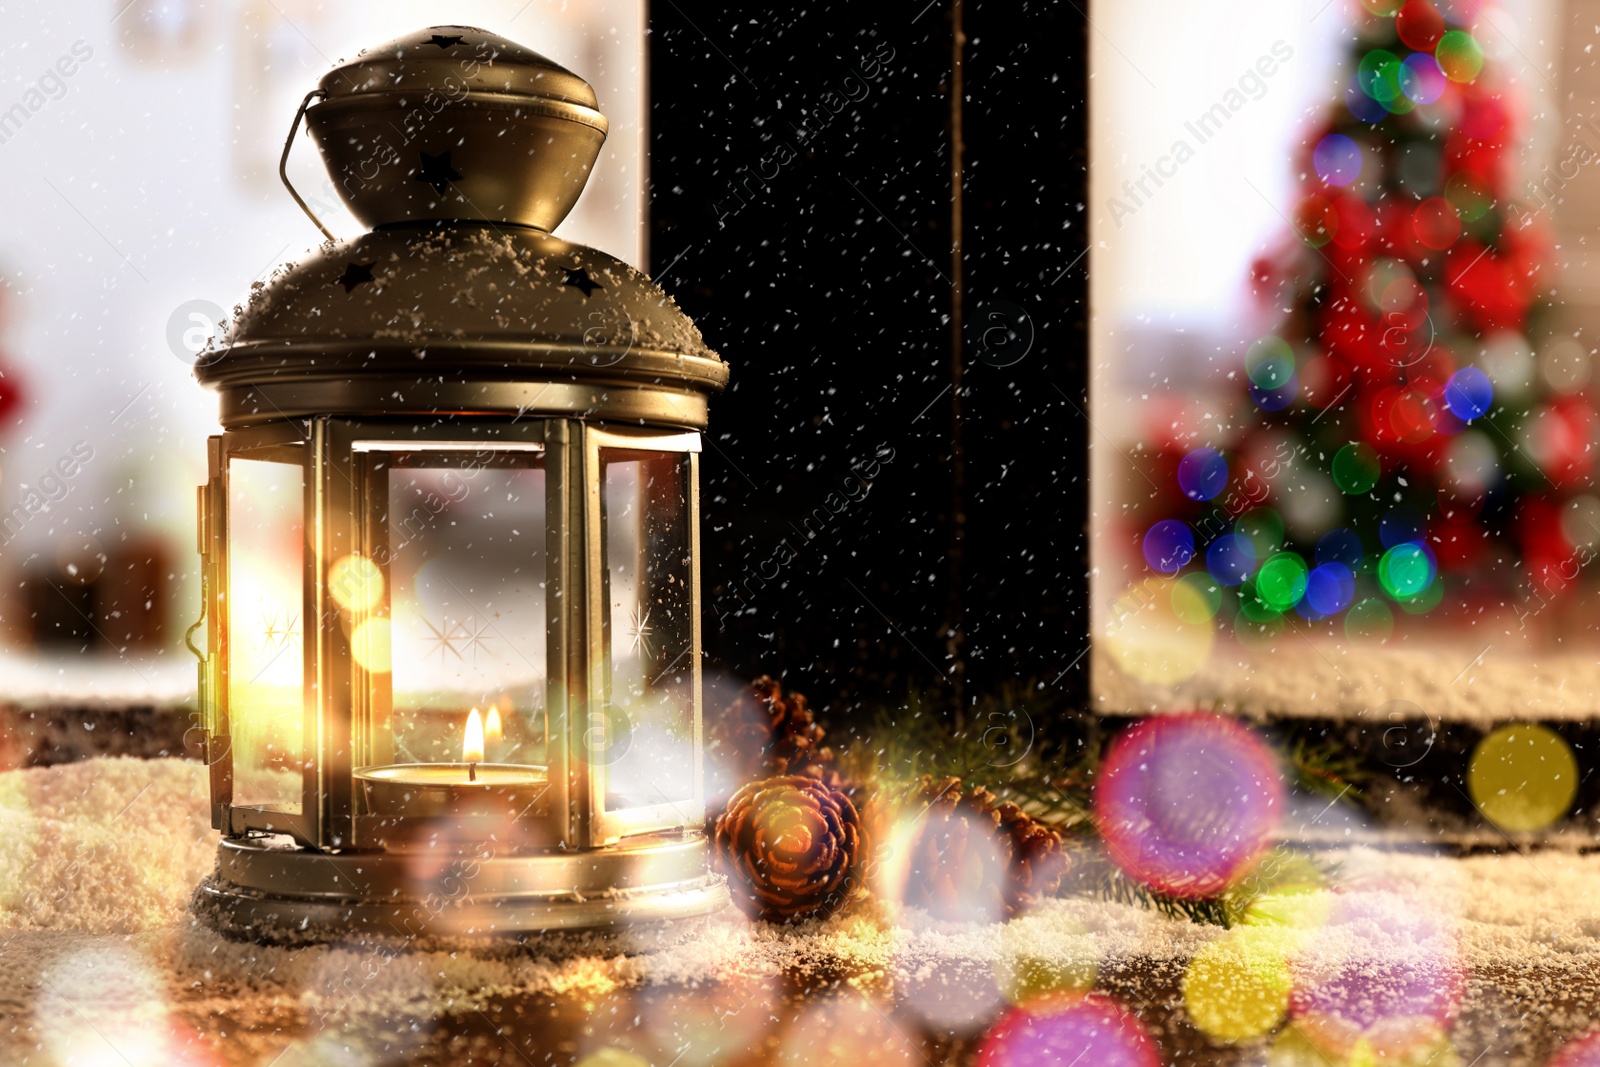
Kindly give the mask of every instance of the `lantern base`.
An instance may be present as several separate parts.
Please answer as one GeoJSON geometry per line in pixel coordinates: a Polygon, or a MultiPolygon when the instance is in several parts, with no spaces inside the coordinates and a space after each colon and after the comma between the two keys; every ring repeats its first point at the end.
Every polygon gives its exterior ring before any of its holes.
{"type": "Polygon", "coordinates": [[[616,845],[579,852],[498,855],[491,844],[470,849],[331,853],[315,851],[278,838],[225,838],[219,846],[217,868],[196,890],[190,909],[205,923],[229,938],[275,943],[320,942],[373,938],[416,944],[581,932],[583,947],[593,950],[596,934],[612,949],[641,952],[682,937],[684,922],[713,914],[730,903],[725,878],[709,871],[709,844],[700,833],[632,837],[616,845]]]}

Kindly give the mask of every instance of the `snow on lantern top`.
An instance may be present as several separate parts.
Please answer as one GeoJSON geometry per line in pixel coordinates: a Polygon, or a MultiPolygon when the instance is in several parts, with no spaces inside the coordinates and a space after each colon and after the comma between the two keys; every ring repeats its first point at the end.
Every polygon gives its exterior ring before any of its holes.
{"type": "Polygon", "coordinates": [[[376,229],[351,241],[332,241],[260,284],[196,363],[196,377],[221,393],[221,422],[232,429],[288,417],[476,414],[591,418],[669,427],[704,429],[709,395],[725,387],[729,370],[674,301],[643,274],[609,254],[549,235],[574,204],[596,159],[608,126],[586,81],[536,53],[479,29],[437,26],[396,39],[332,70],[308,98],[303,115],[338,191],[358,219],[376,229]]]}

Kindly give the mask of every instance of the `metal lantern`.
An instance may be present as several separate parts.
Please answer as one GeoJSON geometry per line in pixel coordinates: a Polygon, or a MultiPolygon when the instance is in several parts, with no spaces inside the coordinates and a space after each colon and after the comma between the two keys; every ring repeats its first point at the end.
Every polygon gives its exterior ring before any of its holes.
{"type": "Polygon", "coordinates": [[[333,69],[300,107],[302,116],[346,205],[371,232],[344,244],[333,240],[256,288],[196,372],[220,396],[223,433],[209,440],[209,482],[199,490],[205,636],[200,675],[214,825],[223,833],[216,872],[196,892],[196,909],[224,930],[262,938],[366,929],[389,933],[502,933],[663,922],[711,912],[727,900],[723,879],[709,872],[702,792],[698,457],[709,397],[729,374],[688,317],[649,279],[612,256],[549,235],[577,200],[608,130],[586,81],[532,51],[476,28],[443,26],[400,38],[333,69]]]}

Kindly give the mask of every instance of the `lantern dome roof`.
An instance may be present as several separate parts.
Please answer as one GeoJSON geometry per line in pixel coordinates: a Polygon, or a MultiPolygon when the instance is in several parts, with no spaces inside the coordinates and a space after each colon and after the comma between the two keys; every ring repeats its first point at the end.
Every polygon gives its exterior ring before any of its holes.
{"type": "Polygon", "coordinates": [[[605,252],[550,236],[581,193],[607,128],[583,79],[524,47],[469,27],[435,27],[394,40],[330,71],[304,115],[336,187],[355,216],[375,230],[350,241],[331,241],[255,286],[222,336],[214,338],[196,362],[196,378],[222,393],[222,422],[230,428],[285,416],[500,413],[578,415],[680,426],[704,426],[707,395],[724,387],[729,370],[674,301],[642,273],[605,252]]]}
{"type": "Polygon", "coordinates": [[[323,413],[357,415],[518,410],[703,425],[706,395],[724,387],[729,371],[689,317],[646,276],[611,255],[528,229],[459,224],[386,228],[346,242],[332,243],[256,285],[227,332],[202,352],[195,368],[198,379],[224,393],[224,424],[323,413]],[[661,418],[630,414],[629,393],[682,396],[661,418]]]}

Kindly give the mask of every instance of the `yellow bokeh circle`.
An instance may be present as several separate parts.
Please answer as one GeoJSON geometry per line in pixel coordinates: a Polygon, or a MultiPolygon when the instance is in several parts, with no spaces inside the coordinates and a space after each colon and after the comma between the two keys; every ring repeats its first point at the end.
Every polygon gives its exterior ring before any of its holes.
{"type": "Polygon", "coordinates": [[[1200,950],[1190,961],[1182,982],[1185,1008],[1195,1025],[1211,1039],[1224,1042],[1237,1042],[1257,1037],[1275,1029],[1286,1016],[1291,986],[1290,972],[1279,939],[1252,935],[1249,930],[1238,930],[1200,950]]]}
{"type": "Polygon", "coordinates": [[[591,1052],[578,1061],[576,1067],[650,1067],[651,1061],[637,1053],[612,1046],[606,1046],[591,1052]]]}
{"type": "Polygon", "coordinates": [[[1486,817],[1504,831],[1530,831],[1542,829],[1569,813],[1578,787],[1578,765],[1570,747],[1555,731],[1537,724],[1522,723],[1499,727],[1481,741],[1472,755],[1467,778],[1471,797],[1486,817]]]}
{"type": "Polygon", "coordinates": [[[1011,1004],[1021,1006],[1062,998],[1074,999],[1086,995],[1093,987],[1097,977],[1097,965],[1091,950],[1061,958],[1032,954],[1003,958],[995,963],[995,976],[1000,990],[1011,1004]]]}
{"type": "Polygon", "coordinates": [[[358,664],[371,673],[387,673],[392,670],[391,627],[388,618],[376,618],[363,621],[351,634],[351,652],[358,664]]]}
{"type": "Polygon", "coordinates": [[[1171,685],[1189,678],[1205,664],[1214,644],[1214,623],[1209,621],[1210,605],[1190,584],[1160,578],[1149,578],[1128,587],[1113,603],[1101,643],[1114,663],[1126,674],[1142,682],[1171,685]]]}
{"type": "Polygon", "coordinates": [[[341,609],[352,611],[368,611],[378,605],[383,595],[384,582],[380,569],[372,560],[360,555],[347,555],[333,563],[329,570],[328,581],[329,595],[341,609]]]}

